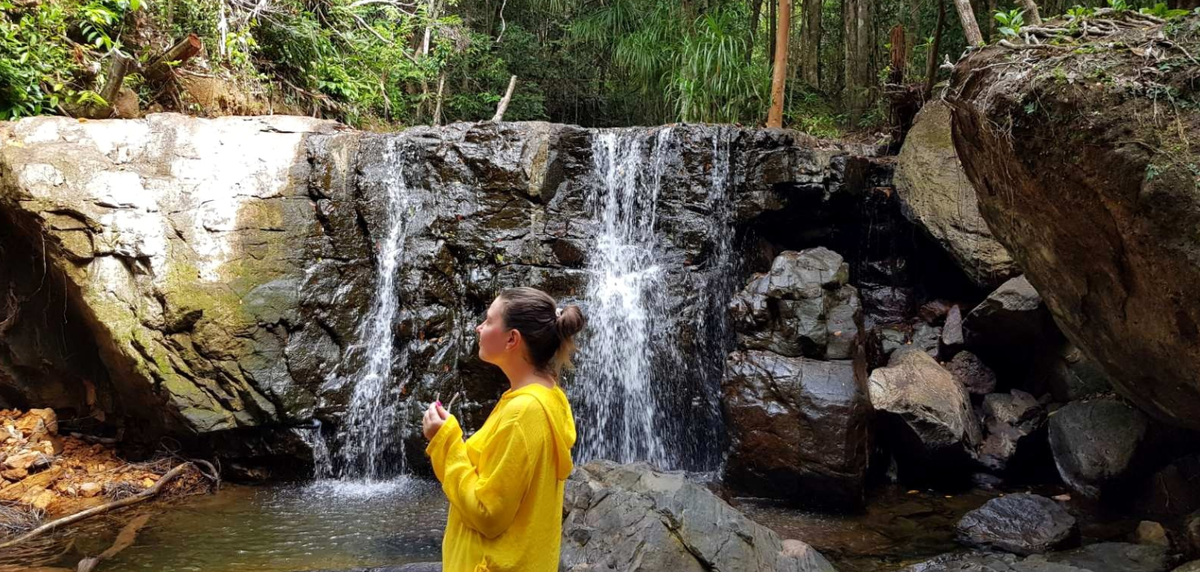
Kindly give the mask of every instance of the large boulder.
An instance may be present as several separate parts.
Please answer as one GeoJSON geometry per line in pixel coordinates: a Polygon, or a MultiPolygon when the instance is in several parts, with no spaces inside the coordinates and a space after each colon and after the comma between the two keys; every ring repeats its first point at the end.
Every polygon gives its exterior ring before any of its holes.
{"type": "Polygon", "coordinates": [[[1150,425],[1146,415],[1118,398],[1099,398],[1093,400],[1070,403],[1050,416],[1049,431],[1050,444],[1057,467],[1064,482],[1080,495],[1095,498],[1128,484],[1141,473],[1147,473],[1150,425]]]}
{"type": "Polygon", "coordinates": [[[731,353],[722,392],[722,403],[731,443],[725,469],[724,481],[734,488],[751,495],[785,499],[810,507],[856,509],[864,505],[868,449],[870,405],[865,389],[865,370],[851,361],[820,361],[804,358],[793,358],[761,351],[731,353]]]}
{"type": "Polygon", "coordinates": [[[916,348],[906,347],[893,353],[887,366],[871,372],[868,385],[871,402],[881,421],[880,435],[890,446],[899,464],[902,478],[919,480],[953,478],[966,469],[982,439],[979,425],[965,388],[929,354],[916,348]]]}
{"type": "Polygon", "coordinates": [[[1077,520],[1055,501],[1037,495],[1021,493],[994,498],[978,509],[968,512],[958,523],[956,528],[961,538],[968,544],[1024,555],[1044,553],[1057,547],[1078,534],[1077,520]]]}
{"type": "Polygon", "coordinates": [[[951,255],[969,278],[981,288],[993,287],[1019,271],[1008,252],[993,236],[979,210],[976,194],[958,159],[951,135],[951,112],[949,106],[939,100],[934,100],[924,106],[916,118],[913,127],[908,133],[899,156],[895,177],[896,190],[903,201],[905,214],[918,223],[951,255]]]}
{"type": "Polygon", "coordinates": [[[979,198],[981,214],[1039,292],[1067,337],[1100,366],[1120,392],[1153,416],[1176,425],[1200,430],[1200,305],[1195,294],[1200,287],[1200,194],[1196,190],[1195,165],[1200,164],[1200,149],[1190,144],[1200,113],[1194,106],[1173,106],[1163,114],[1161,103],[1163,93],[1190,93],[1197,64],[1187,55],[1200,49],[1200,43],[1190,32],[1197,19],[1190,17],[1182,22],[1128,27],[1118,35],[1092,39],[1072,50],[1014,50],[996,46],[975,51],[955,67],[947,97],[953,108],[953,139],[965,172],[979,198]],[[1155,65],[1172,72],[1147,77],[1145,54],[1113,47],[1151,44],[1172,46],[1155,65]]]}
{"type": "Polygon", "coordinates": [[[772,531],[751,521],[703,487],[687,480],[684,474],[658,472],[643,464],[621,465],[606,461],[595,461],[576,469],[566,484],[560,570],[576,572],[603,571],[643,572],[659,571],[690,572],[716,571],[805,572],[833,572],[833,566],[815,550],[798,541],[784,541],[772,531]]]}
{"type": "Polygon", "coordinates": [[[1171,561],[1166,550],[1160,547],[1119,543],[1100,543],[1065,552],[1033,555],[1022,558],[1011,554],[976,552],[943,555],[929,561],[904,568],[902,572],[1167,572],[1171,561]]]}
{"type": "Polygon", "coordinates": [[[826,248],[820,247],[803,251],[785,251],[775,258],[768,273],[755,275],[730,303],[730,312],[734,321],[739,347],[757,350],[768,350],[781,355],[793,357],[803,356],[820,359],[847,359],[851,357],[861,326],[861,306],[856,288],[848,285],[849,267],[840,255],[826,248]]]}

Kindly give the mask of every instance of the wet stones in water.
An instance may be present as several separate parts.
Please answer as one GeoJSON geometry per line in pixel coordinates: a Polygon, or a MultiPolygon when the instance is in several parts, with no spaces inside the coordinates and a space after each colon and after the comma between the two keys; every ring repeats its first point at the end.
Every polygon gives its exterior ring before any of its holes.
{"type": "Polygon", "coordinates": [[[997,377],[994,371],[988,366],[976,355],[967,351],[963,351],[956,354],[946,367],[958,382],[962,384],[971,395],[986,395],[995,391],[997,384],[997,377]]]}
{"type": "Polygon", "coordinates": [[[1140,468],[1138,462],[1147,439],[1149,422],[1145,415],[1125,402],[1115,398],[1103,398],[1082,402],[1070,403],[1050,417],[1049,440],[1055,463],[1064,482],[1079,494],[1098,499],[1106,492],[1129,481],[1140,468]]]}
{"type": "Polygon", "coordinates": [[[1172,547],[1166,531],[1163,526],[1159,523],[1151,521],[1141,521],[1134,533],[1134,541],[1139,544],[1160,546],[1168,550],[1172,547]]]}
{"type": "Polygon", "coordinates": [[[764,351],[733,352],[728,360],[722,402],[731,442],[724,478],[727,484],[747,494],[791,501],[804,506],[840,509],[856,509],[863,505],[868,443],[870,404],[852,361],[820,361],[803,358],[791,358],[764,351]]]}
{"type": "Polygon", "coordinates": [[[849,277],[848,266],[837,253],[822,247],[798,252],[788,251],[776,256],[769,273],[756,275],[730,302],[730,313],[737,331],[738,346],[743,349],[766,350],[789,357],[803,356],[820,359],[848,359],[859,333],[861,318],[861,306],[856,289],[846,283],[849,277]]]}
{"type": "Polygon", "coordinates": [[[796,542],[784,543],[775,532],[750,520],[702,486],[689,481],[680,472],[658,472],[644,464],[620,465],[607,461],[595,461],[576,469],[566,483],[560,569],[573,571],[616,570],[635,572],[701,572],[709,570],[735,570],[749,572],[834,572],[832,565],[814,549],[803,550],[796,542]]]}
{"type": "Polygon", "coordinates": [[[1183,565],[1172,571],[1174,572],[1200,572],[1200,560],[1196,560],[1183,565]]]}
{"type": "Polygon", "coordinates": [[[1023,558],[1010,554],[979,552],[943,555],[926,562],[907,567],[901,572],[1167,572],[1170,560],[1166,551],[1159,547],[1119,543],[1100,543],[1065,552],[1027,556],[1023,558]]]}
{"type": "Polygon", "coordinates": [[[992,499],[979,508],[966,514],[959,522],[956,527],[961,539],[968,544],[986,548],[993,548],[1022,555],[1044,553],[1066,542],[1078,534],[1076,519],[1054,500],[1031,494],[1014,494],[992,499]]]}
{"type": "Polygon", "coordinates": [[[1019,390],[1015,390],[1007,394],[991,394],[984,397],[983,409],[983,420],[986,430],[986,437],[980,451],[979,461],[986,467],[997,472],[1004,472],[1020,451],[1028,457],[1034,455],[1033,449],[1039,444],[1034,442],[1039,437],[1043,441],[1046,434],[1042,431],[1046,422],[1046,412],[1042,404],[1030,394],[1019,390]],[[1025,448],[1030,448],[1027,454],[1025,448]]]}
{"type": "Polygon", "coordinates": [[[978,422],[966,391],[959,382],[932,357],[916,348],[903,348],[892,355],[888,366],[871,372],[869,383],[870,398],[882,425],[879,433],[890,447],[899,465],[901,479],[907,481],[945,480],[963,476],[982,438],[978,422]]]}

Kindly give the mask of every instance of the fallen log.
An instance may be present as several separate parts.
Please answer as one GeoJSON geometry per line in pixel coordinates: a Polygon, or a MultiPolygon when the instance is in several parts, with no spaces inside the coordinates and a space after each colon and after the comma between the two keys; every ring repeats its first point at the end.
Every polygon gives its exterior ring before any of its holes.
{"type": "Polygon", "coordinates": [[[97,556],[84,558],[78,563],[76,572],[92,572],[101,561],[110,559],[118,553],[134,543],[138,532],[150,518],[150,514],[144,514],[136,517],[124,527],[122,528],[112,546],[97,556]]]}
{"type": "Polygon", "coordinates": [[[144,77],[151,82],[164,82],[173,75],[173,64],[180,65],[199,53],[203,47],[202,41],[196,34],[192,33],[178,42],[161,55],[150,62],[145,68],[144,77]]]}
{"type": "Polygon", "coordinates": [[[175,467],[162,476],[154,485],[137,494],[118,500],[94,507],[44,524],[22,535],[4,542],[0,543],[0,549],[6,549],[43,534],[97,515],[145,501],[157,495],[165,485],[175,479],[190,466],[195,467],[191,462],[185,462],[175,467]]]}

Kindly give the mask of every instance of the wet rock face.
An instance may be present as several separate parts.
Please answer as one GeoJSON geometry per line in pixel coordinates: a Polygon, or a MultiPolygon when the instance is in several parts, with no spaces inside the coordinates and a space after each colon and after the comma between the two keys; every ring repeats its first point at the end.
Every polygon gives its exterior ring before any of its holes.
{"type": "Polygon", "coordinates": [[[951,109],[942,101],[933,101],[926,105],[918,115],[900,152],[896,173],[896,189],[904,203],[904,213],[920,224],[956,261],[971,280],[983,288],[993,287],[1019,271],[1006,250],[992,235],[980,213],[976,194],[958,159],[951,136],[951,109]]]}
{"type": "Polygon", "coordinates": [[[784,542],[772,531],[751,521],[703,487],[687,480],[683,474],[657,472],[642,464],[619,465],[606,461],[597,461],[576,469],[566,484],[560,570],[578,571],[685,571],[722,570],[809,572],[833,572],[833,566],[816,551],[794,540],[784,542]]]}
{"type": "Polygon", "coordinates": [[[1075,518],[1056,502],[1047,498],[1030,494],[1012,494],[990,500],[980,508],[966,514],[956,527],[960,536],[966,543],[986,548],[992,548],[1021,555],[1038,554],[1051,550],[1078,534],[1075,518]]]}
{"type": "Polygon", "coordinates": [[[784,499],[810,507],[853,509],[863,506],[868,448],[870,406],[862,379],[851,361],[822,361],[781,356],[770,352],[749,351],[732,353],[728,362],[722,402],[731,443],[723,481],[740,491],[757,496],[784,499]]]}
{"type": "Polygon", "coordinates": [[[784,356],[795,357],[804,356],[817,359],[847,359],[851,357],[861,326],[861,306],[856,288],[847,285],[850,270],[839,254],[825,248],[816,248],[800,252],[785,251],[774,259],[769,273],[754,276],[749,283],[730,303],[730,311],[740,348],[768,351],[784,356]]]}
{"type": "MultiPolygon", "coordinates": [[[[382,252],[398,217],[403,220],[396,274],[392,390],[404,403],[465,392],[459,415],[468,426],[481,424],[504,385],[500,372],[476,359],[473,327],[496,293],[505,286],[532,285],[570,302],[584,297],[600,222],[593,214],[605,183],[595,164],[594,131],[545,123],[465,124],[385,135],[352,132],[332,123],[287,117],[198,119],[166,114],[135,121],[81,123],[61,118],[37,118],[0,126],[0,220],[5,244],[21,244],[22,264],[0,263],[0,277],[37,285],[44,262],[52,288],[15,292],[25,308],[0,345],[0,401],[22,406],[54,403],[73,417],[93,416],[107,427],[136,425],[143,435],[216,435],[235,430],[323,421],[326,432],[344,418],[357,373],[368,358],[361,329],[376,297],[382,252]],[[75,330],[61,331],[36,321],[47,301],[63,311],[75,330]],[[69,349],[32,345],[37,336],[68,340],[69,349]],[[51,372],[33,367],[47,361],[58,367],[51,372]]],[[[711,363],[679,359],[654,366],[675,376],[664,410],[685,410],[717,387],[727,331],[696,327],[724,314],[729,270],[723,247],[738,225],[784,206],[798,192],[828,200],[854,181],[846,149],[790,132],[714,127],[673,127],[630,131],[645,153],[660,168],[662,178],[653,207],[657,254],[664,263],[662,311],[682,324],[671,333],[672,356],[712,355],[711,363]],[[728,159],[727,194],[715,193],[716,158],[728,159]]],[[[826,325],[851,333],[856,301],[849,291],[833,290],[826,325]]],[[[419,411],[411,418],[397,412],[395,429],[416,444],[419,411]]],[[[247,443],[242,455],[272,448],[252,436],[212,444],[247,443]]],[[[797,304],[790,304],[795,328],[810,316],[797,304]]],[[[820,345],[831,355],[848,355],[836,340],[820,345]]],[[[0,323],[9,316],[0,303],[0,323]]]]}
{"type": "Polygon", "coordinates": [[[888,441],[899,464],[902,479],[915,481],[955,479],[954,470],[964,468],[975,455],[982,438],[978,421],[974,413],[966,389],[932,357],[918,348],[906,347],[894,352],[887,367],[872,371],[868,384],[871,402],[881,419],[880,436],[888,441]]]}
{"type": "MultiPolygon", "coordinates": [[[[1200,197],[1188,165],[1197,163],[1195,153],[1184,141],[1199,117],[1193,108],[1174,111],[1170,121],[1185,127],[1169,133],[1146,122],[1153,116],[1157,89],[1190,89],[1183,74],[1173,74],[1163,88],[1145,89],[1139,86],[1143,61],[1134,53],[1119,53],[1104,47],[1114,39],[1104,39],[1061,58],[1043,52],[1030,57],[997,47],[975,52],[955,68],[948,98],[953,108],[955,149],[979,198],[981,214],[1042,296],[1064,333],[1101,367],[1119,391],[1152,416],[1179,426],[1200,429],[1200,333],[1200,305],[1190,293],[1200,291],[1200,242],[1191,230],[1200,225],[1200,197]],[[1055,70],[1065,69],[1085,74],[1101,69],[1112,82],[1053,81],[1055,70]],[[1117,108],[1137,111],[1133,113],[1111,113],[1117,108]]],[[[1175,43],[1183,31],[1167,26],[1132,30],[1120,41],[1132,45],[1161,36],[1175,43]]]]}
{"type": "Polygon", "coordinates": [[[1144,414],[1121,400],[1113,398],[1101,398],[1068,404],[1050,417],[1049,432],[1050,444],[1058,470],[1065,483],[1078,493],[1096,499],[1126,483],[1148,468],[1142,462],[1148,453],[1150,422],[1144,414]]]}

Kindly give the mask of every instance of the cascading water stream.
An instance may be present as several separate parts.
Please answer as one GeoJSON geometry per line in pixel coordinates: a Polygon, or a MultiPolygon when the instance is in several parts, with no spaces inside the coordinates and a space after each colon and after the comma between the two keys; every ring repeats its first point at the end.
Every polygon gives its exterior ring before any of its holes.
{"type": "Polygon", "coordinates": [[[672,146],[673,131],[670,127],[651,132],[629,130],[597,132],[592,143],[594,169],[599,182],[587,205],[598,227],[588,264],[589,279],[585,302],[589,321],[575,382],[569,389],[576,407],[581,435],[576,456],[581,462],[598,457],[623,462],[645,461],[662,468],[699,467],[713,469],[719,446],[712,426],[720,419],[716,398],[725,355],[723,318],[730,293],[731,259],[728,183],[730,169],[728,144],[722,145],[719,131],[714,135],[712,177],[706,221],[716,242],[703,276],[692,276],[667,255],[657,216],[666,169],[679,167],[672,146]],[[681,302],[669,283],[680,279],[696,283],[697,314],[687,319],[674,314],[681,302]],[[698,350],[706,355],[681,355],[678,336],[684,319],[694,320],[689,326],[700,335],[698,350]],[[669,392],[695,395],[680,408],[680,397],[669,392]]]}
{"type": "Polygon", "coordinates": [[[401,301],[396,279],[403,263],[409,201],[409,195],[399,139],[391,139],[385,149],[382,163],[388,170],[382,185],[387,207],[386,236],[376,247],[377,270],[375,294],[368,313],[360,326],[357,343],[364,356],[364,363],[352,376],[353,389],[346,414],[336,435],[337,445],[335,456],[326,455],[323,463],[318,458],[317,475],[349,481],[377,482],[391,479],[403,473],[403,442],[396,427],[397,420],[403,417],[402,386],[391,375],[395,369],[403,369],[404,353],[397,355],[393,328],[401,301]],[[388,450],[394,447],[399,447],[399,455],[388,450]]]}
{"type": "Polygon", "coordinates": [[[580,459],[605,458],[623,462],[642,460],[661,465],[668,464],[665,448],[653,425],[656,399],[650,387],[653,380],[651,347],[655,313],[651,306],[650,293],[660,288],[664,273],[655,249],[654,226],[663,155],[671,130],[660,130],[647,166],[643,138],[621,136],[616,132],[602,132],[593,139],[594,167],[601,180],[598,193],[588,199],[591,212],[600,225],[589,267],[588,307],[590,332],[574,393],[586,417],[580,424],[583,434],[580,447],[580,459]]]}

